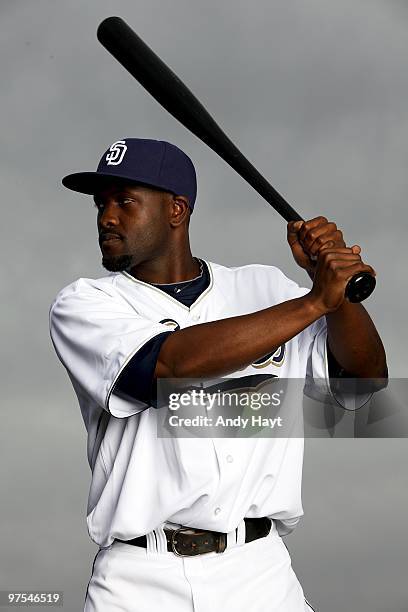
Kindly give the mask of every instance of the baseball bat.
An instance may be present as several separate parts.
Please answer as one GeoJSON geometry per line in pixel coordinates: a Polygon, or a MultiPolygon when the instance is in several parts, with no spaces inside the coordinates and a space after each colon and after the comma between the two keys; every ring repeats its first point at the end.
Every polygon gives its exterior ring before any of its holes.
{"type": "MultiPolygon", "coordinates": [[[[164,108],[222,158],[264,198],[286,221],[304,220],[290,205],[257,170],[226,135],[195,96],[178,77],[142,40],[120,17],[110,17],[101,22],[97,31],[98,40],[140,83],[164,108]]],[[[359,273],[351,278],[346,287],[345,294],[350,302],[360,302],[369,296],[374,289],[376,282],[373,275],[366,273],[359,273]]]]}

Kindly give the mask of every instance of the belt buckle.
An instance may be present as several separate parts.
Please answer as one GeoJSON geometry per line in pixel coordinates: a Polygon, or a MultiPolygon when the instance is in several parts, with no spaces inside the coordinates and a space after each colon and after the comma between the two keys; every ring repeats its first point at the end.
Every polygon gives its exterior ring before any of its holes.
{"type": "Polygon", "coordinates": [[[173,553],[181,557],[188,556],[192,556],[190,555],[185,555],[181,553],[178,552],[175,545],[175,538],[177,534],[178,533],[184,531],[188,531],[192,529],[189,527],[182,527],[175,530],[173,530],[173,532],[171,536],[171,545],[173,553]]]}
{"type": "MultiPolygon", "coordinates": [[[[195,555],[186,555],[181,553],[177,551],[175,544],[175,538],[178,533],[184,531],[189,531],[193,529],[190,527],[182,527],[173,531],[171,538],[171,547],[174,554],[181,557],[187,557],[195,555]]],[[[227,539],[226,534],[219,534],[225,537],[219,538],[218,546],[215,552],[219,553],[223,552],[226,548],[227,544],[227,539]]],[[[204,552],[200,554],[205,554],[204,552]]]]}

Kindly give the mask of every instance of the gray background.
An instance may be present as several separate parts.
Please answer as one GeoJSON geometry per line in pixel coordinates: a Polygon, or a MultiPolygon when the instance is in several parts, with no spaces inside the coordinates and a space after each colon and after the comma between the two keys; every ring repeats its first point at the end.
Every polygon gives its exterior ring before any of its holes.
{"type": "MultiPolygon", "coordinates": [[[[157,105],[96,41],[95,28],[106,15],[121,15],[186,82],[256,166],[306,218],[324,213],[343,228],[347,242],[361,244],[364,258],[378,271],[378,289],[366,304],[384,339],[392,377],[405,377],[406,355],[405,301],[408,294],[403,266],[406,256],[408,129],[408,4],[400,0],[204,1],[171,0],[108,1],[3,0],[0,7],[1,118],[0,173],[2,203],[2,314],[1,319],[2,373],[0,589],[64,589],[66,611],[80,611],[96,548],[87,536],[85,513],[90,474],[86,459],[85,430],[70,382],[52,350],[48,334],[48,308],[58,290],[76,278],[103,275],[91,199],[64,190],[59,179],[68,172],[94,169],[103,151],[116,139],[132,136],[168,139],[187,151],[197,165],[199,194],[191,229],[194,254],[229,265],[257,262],[277,264],[291,277],[304,284],[305,276],[295,265],[285,241],[285,222],[230,168],[157,105]]],[[[342,612],[346,610],[402,612],[408,610],[407,576],[407,511],[406,474],[407,444],[405,440],[337,440],[307,440],[303,492],[306,517],[297,531],[286,539],[307,597],[322,612],[342,612]]]]}

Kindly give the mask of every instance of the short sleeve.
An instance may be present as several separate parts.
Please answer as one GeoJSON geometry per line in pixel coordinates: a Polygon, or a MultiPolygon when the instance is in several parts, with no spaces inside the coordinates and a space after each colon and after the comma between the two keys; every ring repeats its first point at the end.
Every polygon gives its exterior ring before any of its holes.
{"type": "MultiPolygon", "coordinates": [[[[309,396],[311,388],[317,396],[326,398],[331,396],[329,377],[327,347],[327,329],[326,318],[322,316],[298,334],[297,338],[299,357],[300,363],[305,365],[304,375],[306,380],[305,391],[309,396]]],[[[296,282],[288,278],[281,272],[279,279],[279,289],[284,301],[301,297],[310,292],[308,288],[299,286],[296,282]]]]}
{"type": "MultiPolygon", "coordinates": [[[[327,331],[326,318],[323,316],[317,320],[303,330],[297,337],[299,354],[302,362],[306,357],[307,366],[306,371],[306,375],[318,379],[328,380],[328,364],[326,347],[327,331]]],[[[282,301],[286,301],[304,296],[311,291],[308,288],[299,286],[296,282],[288,278],[280,270],[279,281],[279,292],[283,297],[282,301]]]]}
{"type": "Polygon", "coordinates": [[[126,399],[137,399],[147,403],[152,406],[157,407],[156,396],[156,391],[154,383],[154,375],[158,357],[163,343],[173,331],[167,331],[156,336],[143,345],[130,360],[123,369],[114,386],[113,393],[126,399]]]}
{"type": "MultiPolygon", "coordinates": [[[[364,390],[364,384],[360,389],[357,384],[341,384],[341,379],[350,376],[335,360],[329,349],[326,318],[322,316],[302,331],[298,337],[298,350],[302,362],[306,359],[306,371],[304,392],[307,396],[320,402],[335,403],[345,409],[350,410],[355,410],[367,403],[373,397],[373,392],[364,390]]],[[[301,287],[281,273],[281,290],[286,300],[293,299],[307,294],[311,290],[301,287]]],[[[357,379],[350,379],[353,380],[357,383],[357,379]]]]}
{"type": "Polygon", "coordinates": [[[163,324],[148,319],[140,315],[110,286],[102,288],[88,284],[88,279],[80,279],[64,289],[59,293],[50,307],[49,318],[51,339],[58,357],[67,371],[75,389],[79,387],[83,393],[112,415],[121,418],[131,416],[140,412],[149,406],[145,402],[132,398],[117,395],[112,391],[121,373],[133,356],[151,339],[164,332],[169,332],[169,328],[163,324]]]}

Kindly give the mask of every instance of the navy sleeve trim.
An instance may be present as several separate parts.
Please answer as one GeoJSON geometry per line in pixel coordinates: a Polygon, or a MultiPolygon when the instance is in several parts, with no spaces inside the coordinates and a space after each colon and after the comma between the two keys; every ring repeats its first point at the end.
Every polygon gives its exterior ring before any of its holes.
{"type": "Polygon", "coordinates": [[[153,389],[154,372],[162,344],[172,331],[168,331],[159,334],[150,340],[135,354],[124,368],[114,386],[113,393],[128,400],[136,399],[150,405],[155,401],[155,389],[153,389]]]}

